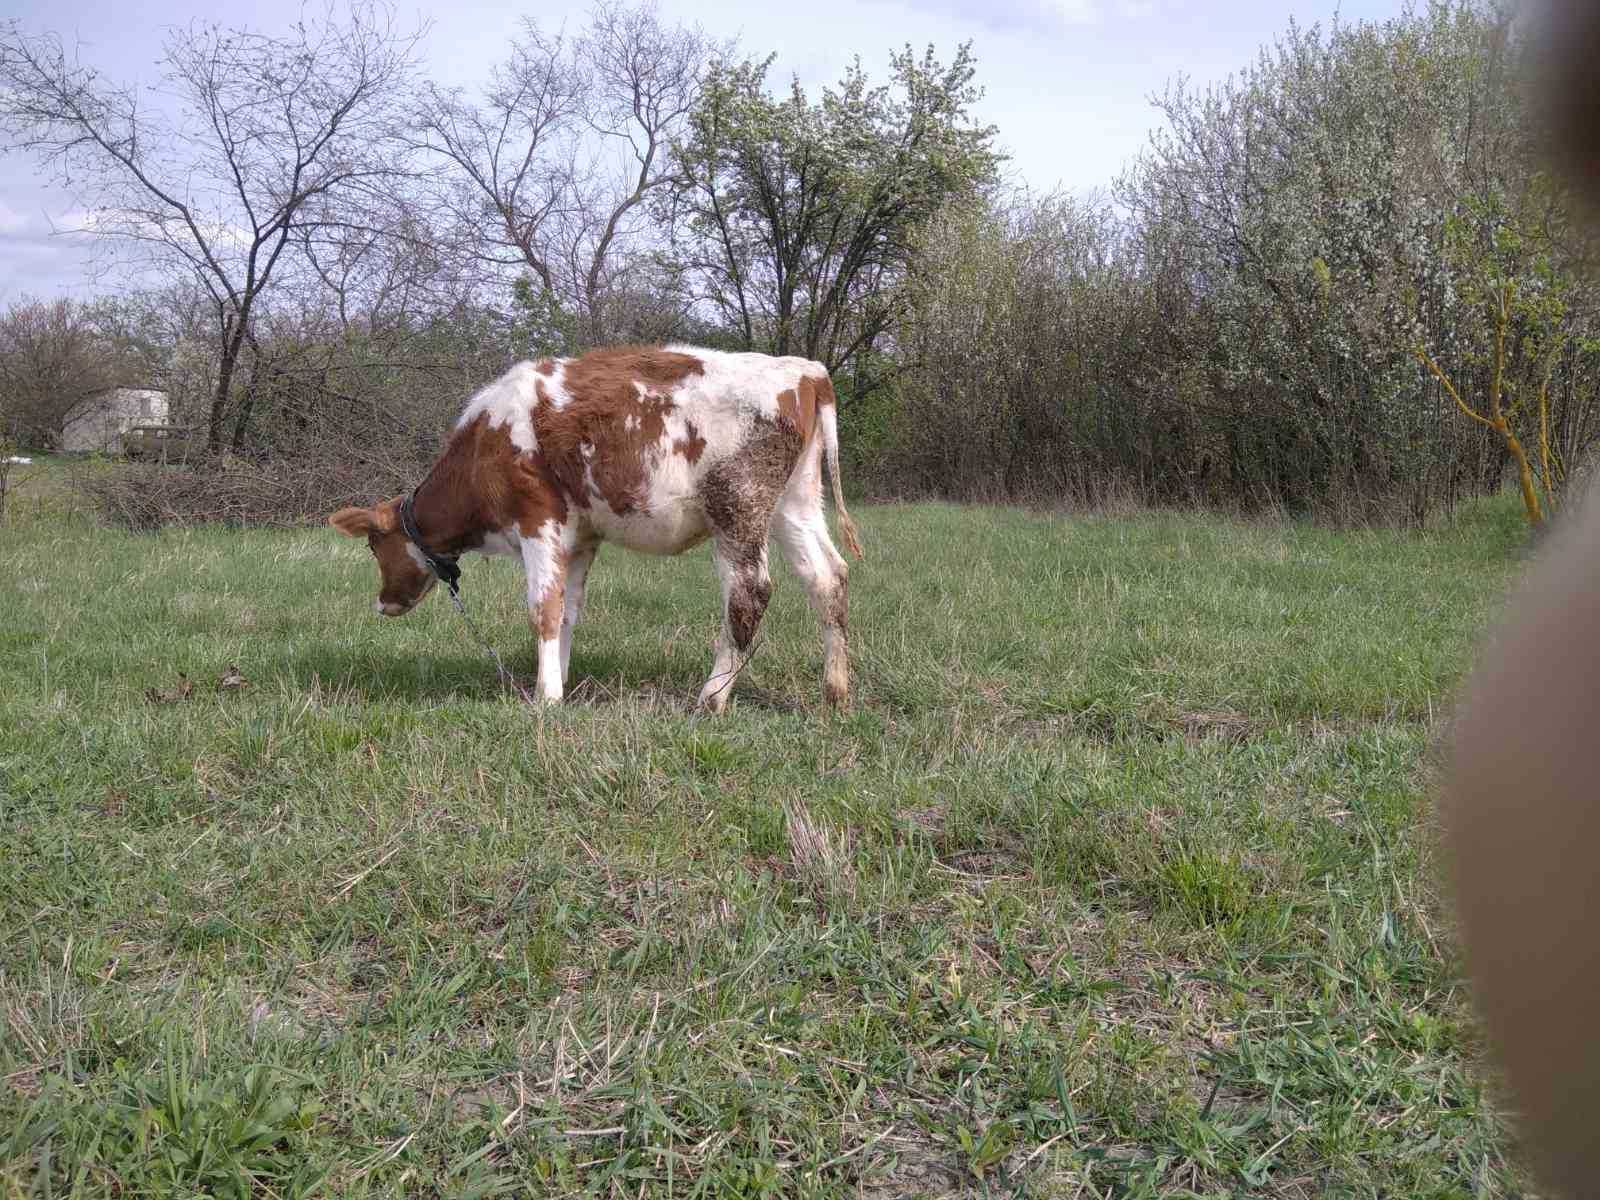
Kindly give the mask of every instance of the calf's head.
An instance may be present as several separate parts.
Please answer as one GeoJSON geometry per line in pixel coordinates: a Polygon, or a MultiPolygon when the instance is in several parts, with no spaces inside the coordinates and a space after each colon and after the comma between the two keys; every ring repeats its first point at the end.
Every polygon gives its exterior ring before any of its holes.
{"type": "Polygon", "coordinates": [[[380,590],[375,610],[382,616],[400,616],[406,614],[427,594],[437,580],[420,552],[401,528],[398,498],[367,508],[349,506],[330,515],[329,524],[349,537],[365,537],[380,570],[380,590]]]}

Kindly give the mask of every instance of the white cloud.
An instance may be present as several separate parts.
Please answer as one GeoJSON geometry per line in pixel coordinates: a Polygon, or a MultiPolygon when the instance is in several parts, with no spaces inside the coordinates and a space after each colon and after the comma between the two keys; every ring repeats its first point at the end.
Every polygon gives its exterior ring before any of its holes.
{"type": "MultiPolygon", "coordinates": [[[[59,234],[130,234],[141,237],[156,238],[163,232],[163,224],[143,214],[122,212],[116,209],[71,209],[54,220],[54,231],[59,234]]],[[[216,220],[201,218],[196,222],[200,231],[214,247],[244,247],[249,245],[249,234],[243,227],[216,220]]],[[[178,241],[187,242],[187,230],[176,216],[165,218],[167,231],[178,241]]]]}
{"type": "Polygon", "coordinates": [[[62,214],[53,221],[54,231],[58,233],[95,233],[104,223],[104,218],[96,210],[73,209],[62,214]]]}
{"type": "Polygon", "coordinates": [[[91,264],[81,239],[66,240],[35,232],[29,234],[0,237],[0,307],[24,296],[51,297],[63,294],[89,294],[93,289],[91,264]]]}

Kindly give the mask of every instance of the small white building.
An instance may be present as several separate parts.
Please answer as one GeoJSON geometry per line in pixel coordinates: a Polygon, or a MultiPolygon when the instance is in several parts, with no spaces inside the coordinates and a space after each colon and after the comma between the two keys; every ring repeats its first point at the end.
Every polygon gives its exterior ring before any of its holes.
{"type": "Polygon", "coordinates": [[[159,390],[113,387],[86,395],[70,408],[63,419],[60,448],[66,452],[120,452],[120,436],[134,425],[167,423],[169,412],[167,393],[159,390]]]}

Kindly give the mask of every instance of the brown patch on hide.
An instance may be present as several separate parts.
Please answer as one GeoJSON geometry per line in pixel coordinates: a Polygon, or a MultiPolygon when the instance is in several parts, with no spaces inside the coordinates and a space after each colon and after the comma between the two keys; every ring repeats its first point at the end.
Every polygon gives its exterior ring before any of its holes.
{"type": "Polygon", "coordinates": [[[566,363],[564,382],[576,400],[579,392],[592,397],[615,393],[622,388],[632,395],[634,383],[643,383],[647,389],[670,391],[690,376],[704,373],[704,363],[700,359],[685,353],[641,346],[623,346],[591,351],[566,363]]]}
{"type": "Polygon", "coordinates": [[[697,462],[707,446],[706,439],[700,435],[698,429],[692,421],[685,421],[685,437],[675,439],[673,443],[673,451],[684,458],[691,466],[697,462]]]}
{"type": "MultiPolygon", "coordinates": [[[[574,495],[584,495],[587,489],[578,485],[586,475],[614,513],[623,516],[645,508],[652,462],[649,454],[664,438],[667,416],[676,409],[670,395],[687,377],[704,372],[700,359],[683,353],[632,347],[590,352],[565,364],[562,383],[569,399],[563,407],[555,409],[540,387],[535,386],[541,401],[535,412],[536,438],[552,471],[574,495]]],[[[678,452],[697,457],[705,442],[696,435],[678,452]]]]}
{"type": "MultiPolygon", "coordinates": [[[[434,553],[456,555],[481,547],[488,533],[513,530],[531,535],[547,523],[565,524],[568,514],[565,489],[540,453],[520,451],[504,425],[491,425],[487,413],[456,430],[415,497],[414,514],[421,541],[434,553]]],[[[408,549],[410,541],[397,516],[402,497],[395,497],[367,510],[344,509],[330,517],[330,523],[355,537],[364,532],[381,574],[380,603],[414,607],[431,585],[433,573],[419,564],[408,549]]]]}
{"type": "Polygon", "coordinates": [[[430,586],[431,572],[420,566],[407,550],[409,540],[400,527],[398,513],[401,497],[396,497],[367,508],[351,507],[340,510],[329,517],[329,524],[349,537],[365,537],[379,568],[380,576],[379,602],[385,605],[397,605],[409,610],[421,599],[430,586]]]}
{"type": "Polygon", "coordinates": [[[819,377],[809,380],[814,384],[816,405],[820,407],[836,406],[836,396],[830,377],[825,374],[819,377]]]}
{"type": "Polygon", "coordinates": [[[833,592],[828,598],[826,616],[828,624],[839,630],[842,635],[847,629],[848,597],[847,576],[842,569],[837,575],[833,592]]]}
{"type": "Polygon", "coordinates": [[[421,600],[431,585],[432,573],[418,563],[408,550],[409,538],[399,526],[398,514],[401,498],[396,497],[376,507],[386,518],[380,526],[376,525],[367,537],[369,548],[378,564],[380,573],[379,602],[385,605],[399,605],[409,609],[421,600]]]}
{"type": "Polygon", "coordinates": [[[717,534],[719,550],[740,566],[752,566],[758,563],[768,535],[771,518],[804,444],[797,429],[784,423],[757,423],[753,436],[738,455],[717,464],[707,474],[701,486],[701,498],[708,518],[717,534]]]}
{"type": "Polygon", "coordinates": [[[802,376],[796,389],[786,389],[777,395],[778,424],[796,430],[803,442],[809,438],[815,423],[816,399],[816,384],[810,377],[802,376]]]}
{"type": "Polygon", "coordinates": [[[553,574],[544,581],[544,588],[537,605],[536,616],[536,635],[543,640],[551,640],[559,635],[564,616],[565,580],[569,558],[565,550],[557,548],[553,556],[553,574]]]}
{"type": "Polygon", "coordinates": [[[561,493],[570,505],[583,510],[590,509],[590,496],[584,470],[584,461],[581,454],[557,452],[549,439],[559,431],[548,424],[554,411],[552,398],[547,391],[542,380],[535,380],[536,403],[534,414],[535,437],[540,447],[540,454],[546,469],[557,482],[561,493]]]}
{"type": "Polygon", "coordinates": [[[491,424],[488,414],[481,414],[452,435],[450,443],[417,494],[415,510],[419,530],[431,549],[453,555],[482,546],[486,533],[513,529],[530,536],[549,521],[564,525],[568,517],[568,491],[541,450],[523,451],[513,443],[506,424],[491,424]]]}
{"type": "Polygon", "coordinates": [[[736,648],[742,653],[748,651],[771,596],[771,579],[759,576],[749,577],[743,574],[730,592],[728,602],[728,625],[736,648]]]}

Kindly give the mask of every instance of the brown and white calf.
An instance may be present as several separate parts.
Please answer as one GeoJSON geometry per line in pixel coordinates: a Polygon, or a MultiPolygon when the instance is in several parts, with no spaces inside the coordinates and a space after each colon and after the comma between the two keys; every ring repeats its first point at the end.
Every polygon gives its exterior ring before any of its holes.
{"type": "Polygon", "coordinates": [[[411,498],[412,531],[406,531],[401,498],[332,513],[330,524],[349,536],[365,536],[382,572],[377,611],[395,617],[410,611],[438,580],[432,561],[472,551],[520,555],[526,572],[529,619],[538,643],[538,693],[548,701],[560,700],[567,679],[572,633],[580,618],[587,576],[601,542],[657,555],[676,555],[710,537],[722,593],[723,621],[710,676],[699,694],[702,706],[722,711],[772,592],[766,547],[772,534],[806,590],[823,628],[824,694],[835,705],[848,699],[846,565],[830,538],[822,505],[821,466],[826,455],[841,534],[853,555],[862,553],[840,491],[835,395],[825,367],[808,359],[675,347],[602,349],[574,358],[520,363],[475,394],[465,406],[442,454],[411,498]]]}

